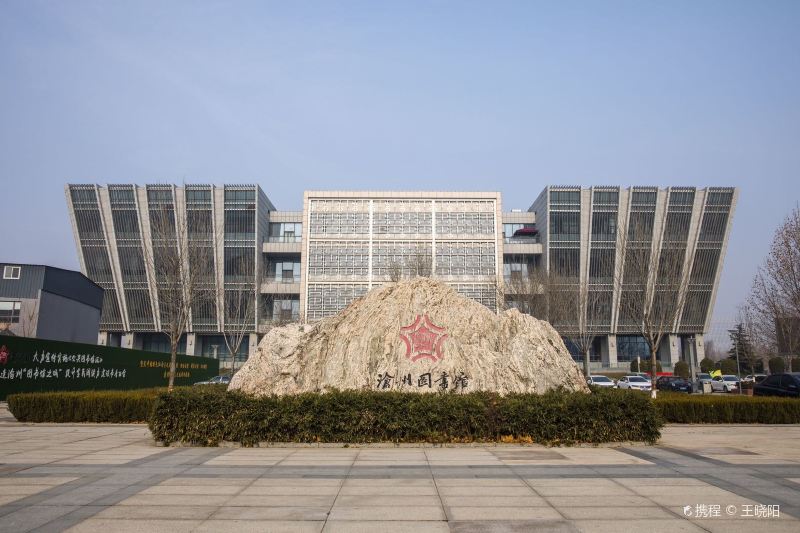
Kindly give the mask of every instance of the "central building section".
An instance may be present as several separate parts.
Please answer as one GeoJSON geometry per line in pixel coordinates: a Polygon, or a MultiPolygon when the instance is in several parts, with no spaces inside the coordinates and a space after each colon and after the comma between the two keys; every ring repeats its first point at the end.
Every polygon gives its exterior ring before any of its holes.
{"type": "Polygon", "coordinates": [[[476,300],[494,310],[497,306],[498,288],[502,281],[502,242],[503,242],[500,193],[396,192],[364,192],[306,191],[304,195],[303,218],[303,242],[305,247],[301,267],[301,310],[307,321],[314,321],[333,315],[376,286],[421,275],[434,277],[450,285],[463,295],[476,300]]]}

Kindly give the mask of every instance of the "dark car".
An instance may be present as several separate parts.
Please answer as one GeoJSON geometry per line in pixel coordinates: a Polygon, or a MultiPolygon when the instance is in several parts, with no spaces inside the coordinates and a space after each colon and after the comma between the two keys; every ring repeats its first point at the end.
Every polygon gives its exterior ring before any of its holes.
{"type": "Polygon", "coordinates": [[[796,372],[788,373],[774,374],[767,376],[762,382],[754,384],[753,391],[754,396],[771,396],[794,397],[800,397],[800,373],[796,372]]]}
{"type": "Polygon", "coordinates": [[[678,376],[662,376],[657,379],[656,384],[657,390],[666,391],[685,392],[690,393],[692,389],[691,384],[686,380],[678,376]]]}
{"type": "Polygon", "coordinates": [[[227,386],[230,382],[232,378],[228,375],[219,375],[214,377],[209,380],[194,383],[194,385],[225,385],[227,386]]]}

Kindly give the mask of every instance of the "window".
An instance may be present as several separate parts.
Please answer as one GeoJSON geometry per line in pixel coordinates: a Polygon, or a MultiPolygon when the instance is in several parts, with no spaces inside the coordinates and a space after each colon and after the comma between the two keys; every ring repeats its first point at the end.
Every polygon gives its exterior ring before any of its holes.
{"type": "MultiPolygon", "coordinates": [[[[246,240],[255,238],[255,212],[252,210],[226,210],[224,215],[225,221],[225,236],[226,240],[246,240]]],[[[245,191],[236,191],[239,192],[247,192],[245,191]]]]}
{"type": "Polygon", "coordinates": [[[224,193],[224,198],[226,202],[255,202],[255,191],[251,189],[226,189],[224,193]]]}
{"type": "Polygon", "coordinates": [[[281,222],[279,223],[269,223],[269,242],[301,242],[302,234],[302,223],[281,222]]]}
{"type": "Polygon", "coordinates": [[[550,252],[550,272],[559,277],[566,278],[578,277],[579,273],[579,249],[552,249],[550,252]]]}
{"type": "Polygon", "coordinates": [[[617,358],[618,362],[629,362],[635,360],[638,356],[643,360],[649,360],[650,354],[649,346],[644,338],[640,336],[617,336],[617,358]]]}
{"type": "Polygon", "coordinates": [[[615,249],[611,248],[595,248],[591,250],[589,270],[589,276],[593,283],[611,283],[614,274],[615,260],[615,249]]]}
{"type": "Polygon", "coordinates": [[[781,376],[777,375],[772,375],[763,380],[761,384],[766,386],[770,386],[775,387],[779,386],[781,376]]]}
{"type": "Polygon", "coordinates": [[[550,200],[551,204],[580,206],[580,191],[551,190],[550,195],[550,200]]]}
{"type": "Polygon", "coordinates": [[[699,240],[702,242],[722,242],[727,228],[728,214],[727,212],[715,212],[707,211],[704,215],[701,227],[699,240]]]}
{"type": "Polygon", "coordinates": [[[0,323],[19,323],[20,311],[20,301],[0,301],[0,323]]]}
{"type": "Polygon", "coordinates": [[[21,267],[17,266],[5,265],[4,270],[3,279],[20,279],[21,273],[21,267]]]}
{"type": "Polygon", "coordinates": [[[616,206],[618,203],[618,197],[619,193],[615,190],[595,190],[594,193],[594,203],[599,204],[612,206],[616,206]]]}
{"type": "Polygon", "coordinates": [[[580,213],[576,212],[550,212],[550,231],[551,239],[555,241],[580,241],[580,213]]]}
{"type": "Polygon", "coordinates": [[[504,223],[503,228],[504,238],[506,243],[520,242],[521,243],[534,243],[538,242],[538,234],[536,231],[536,225],[531,223],[504,223]],[[516,231],[523,230],[527,230],[515,236],[516,231]]]}
{"type": "Polygon", "coordinates": [[[628,237],[630,241],[646,241],[650,240],[653,232],[654,216],[654,212],[631,212],[630,219],[628,225],[628,237]]]}
{"type": "Polygon", "coordinates": [[[595,212],[592,216],[592,241],[615,241],[617,236],[617,227],[616,223],[617,219],[617,214],[614,212],[595,212]]]}
{"type": "Polygon", "coordinates": [[[268,279],[280,283],[299,283],[300,279],[300,269],[301,265],[300,261],[292,259],[294,260],[285,260],[271,261],[267,263],[266,275],[268,279]]]}
{"type": "Polygon", "coordinates": [[[255,262],[254,249],[250,247],[226,247],[224,254],[224,276],[226,282],[253,282],[255,273],[254,266],[255,262]]]}
{"type": "Polygon", "coordinates": [[[135,209],[112,209],[112,217],[115,235],[118,239],[139,239],[139,230],[137,213],[135,209]]]}
{"type": "Polygon", "coordinates": [[[645,205],[656,205],[657,191],[633,191],[631,204],[640,206],[645,205]]]}
{"type": "Polygon", "coordinates": [[[687,241],[691,217],[691,212],[676,212],[668,212],[666,220],[666,227],[664,233],[664,241],[674,241],[683,242],[687,241]]]}

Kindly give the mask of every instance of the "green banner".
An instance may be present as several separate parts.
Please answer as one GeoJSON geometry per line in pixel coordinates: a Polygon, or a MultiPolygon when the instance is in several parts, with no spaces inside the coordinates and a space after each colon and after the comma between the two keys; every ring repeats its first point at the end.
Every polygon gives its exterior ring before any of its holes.
{"type": "MultiPolygon", "coordinates": [[[[4,400],[8,394],[20,392],[94,390],[113,390],[134,389],[166,386],[168,382],[170,361],[170,355],[104,346],[8,336],[0,336],[0,400],[4,400]]],[[[219,361],[212,358],[178,355],[175,386],[187,385],[206,380],[219,374],[219,361]]]]}

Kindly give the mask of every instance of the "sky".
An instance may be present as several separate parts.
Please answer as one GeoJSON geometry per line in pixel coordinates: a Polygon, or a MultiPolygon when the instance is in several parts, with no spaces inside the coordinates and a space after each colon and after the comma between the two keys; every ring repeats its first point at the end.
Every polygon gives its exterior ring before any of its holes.
{"type": "Polygon", "coordinates": [[[773,231],[800,199],[800,1],[569,1],[289,2],[69,1],[0,0],[0,204],[3,210],[0,260],[79,268],[63,190],[65,183],[257,183],[280,210],[301,210],[304,189],[439,190],[499,190],[506,209],[527,209],[545,185],[648,185],[735,186],[741,189],[711,328],[727,327],[746,297],[756,268],[767,252],[773,231]]]}

